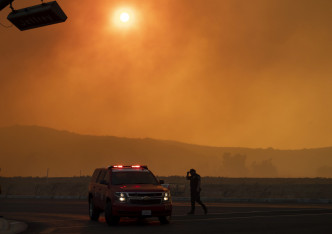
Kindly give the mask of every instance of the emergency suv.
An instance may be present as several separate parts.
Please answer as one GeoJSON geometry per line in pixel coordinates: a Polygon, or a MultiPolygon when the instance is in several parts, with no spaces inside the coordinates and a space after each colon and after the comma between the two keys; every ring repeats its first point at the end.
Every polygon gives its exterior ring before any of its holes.
{"type": "Polygon", "coordinates": [[[88,199],[89,203],[89,215],[91,220],[98,221],[100,215],[103,211],[105,214],[105,219],[108,225],[117,225],[121,217],[143,218],[154,217],[158,217],[161,224],[168,224],[172,213],[172,206],[171,195],[169,189],[162,186],[163,181],[158,181],[151,171],[146,166],[134,165],[130,166],[115,165],[104,168],[95,169],[90,182],[88,199]]]}

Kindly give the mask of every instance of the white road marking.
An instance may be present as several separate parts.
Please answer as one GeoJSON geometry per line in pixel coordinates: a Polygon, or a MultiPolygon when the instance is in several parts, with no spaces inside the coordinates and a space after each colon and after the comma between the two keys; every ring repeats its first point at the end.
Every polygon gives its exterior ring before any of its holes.
{"type": "Polygon", "coordinates": [[[39,233],[51,233],[55,231],[57,229],[52,227],[50,228],[48,228],[41,232],[39,233]]]}
{"type": "Polygon", "coordinates": [[[223,217],[217,218],[219,217],[213,218],[195,219],[188,219],[176,220],[172,220],[172,222],[184,222],[201,221],[205,221],[222,220],[240,219],[244,219],[261,218],[279,217],[282,216],[290,217],[293,216],[310,216],[327,215],[332,215],[332,213],[321,213],[317,214],[285,214],[275,215],[259,216],[255,216],[237,217],[223,217]]]}
{"type": "Polygon", "coordinates": [[[63,229],[78,228],[82,228],[89,227],[100,226],[98,225],[81,225],[79,226],[68,226],[60,227],[56,227],[56,229],[63,229]]]}
{"type": "MultiPolygon", "coordinates": [[[[303,209],[299,210],[287,210],[263,211],[264,210],[259,211],[255,211],[239,212],[231,212],[225,213],[227,212],[219,213],[208,213],[207,215],[228,215],[241,214],[245,214],[262,213],[267,213],[284,212],[297,212],[310,211],[314,211],[331,210],[329,209],[303,209]]],[[[172,215],[172,217],[181,217],[192,216],[190,215],[185,214],[181,215],[172,215]]],[[[203,214],[198,214],[196,215],[205,216],[205,214],[201,213],[203,214]]],[[[193,216],[195,216],[194,214],[193,216]]]]}
{"type": "Polygon", "coordinates": [[[10,221],[10,224],[19,224],[23,222],[17,222],[13,221],[15,222],[10,221]]]}

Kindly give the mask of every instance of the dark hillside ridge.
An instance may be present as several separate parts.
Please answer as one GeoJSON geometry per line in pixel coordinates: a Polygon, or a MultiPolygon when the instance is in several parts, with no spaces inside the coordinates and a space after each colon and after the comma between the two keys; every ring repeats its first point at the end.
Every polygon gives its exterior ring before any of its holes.
{"type": "Polygon", "coordinates": [[[50,177],[90,175],[95,167],[104,167],[111,164],[146,164],[155,174],[164,176],[177,175],[183,175],[191,168],[195,168],[203,176],[252,177],[332,177],[332,147],[296,150],[258,149],[230,147],[214,147],[195,145],[171,141],[148,139],[141,139],[123,138],[111,136],[100,136],[82,135],[65,131],[60,131],[49,128],[34,126],[13,126],[0,129],[0,160],[1,176],[45,176],[48,167],[50,177]]]}

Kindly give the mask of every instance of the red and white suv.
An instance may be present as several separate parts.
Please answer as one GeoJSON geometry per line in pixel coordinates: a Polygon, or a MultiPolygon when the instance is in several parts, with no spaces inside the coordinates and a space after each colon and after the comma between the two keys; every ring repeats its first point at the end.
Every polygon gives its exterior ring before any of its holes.
{"type": "Polygon", "coordinates": [[[172,213],[172,203],[169,189],[162,186],[163,181],[158,181],[151,171],[145,166],[134,165],[130,166],[115,165],[107,168],[99,168],[94,171],[89,187],[89,194],[88,198],[89,202],[89,215],[91,220],[98,221],[100,213],[105,212],[105,219],[108,225],[116,225],[119,221],[121,217],[137,217],[141,218],[150,217],[158,217],[161,224],[168,224],[172,213]]]}

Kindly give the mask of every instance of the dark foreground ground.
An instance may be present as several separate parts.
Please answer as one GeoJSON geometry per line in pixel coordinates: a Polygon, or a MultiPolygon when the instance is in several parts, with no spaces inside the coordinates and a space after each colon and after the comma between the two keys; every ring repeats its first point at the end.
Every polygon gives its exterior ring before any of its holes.
{"type": "Polygon", "coordinates": [[[107,226],[102,215],[100,222],[95,222],[89,221],[87,213],[87,202],[80,200],[48,200],[26,199],[0,199],[0,214],[7,218],[26,222],[29,226],[28,230],[24,233],[142,233],[146,234],[153,233],[262,233],[332,233],[332,204],[276,204],[212,203],[208,203],[209,215],[204,215],[200,207],[197,207],[197,213],[194,217],[186,215],[190,207],[185,203],[174,203],[173,218],[171,224],[167,225],[160,225],[156,219],[148,219],[141,221],[130,219],[123,219],[118,227],[111,227],[107,226]]]}

